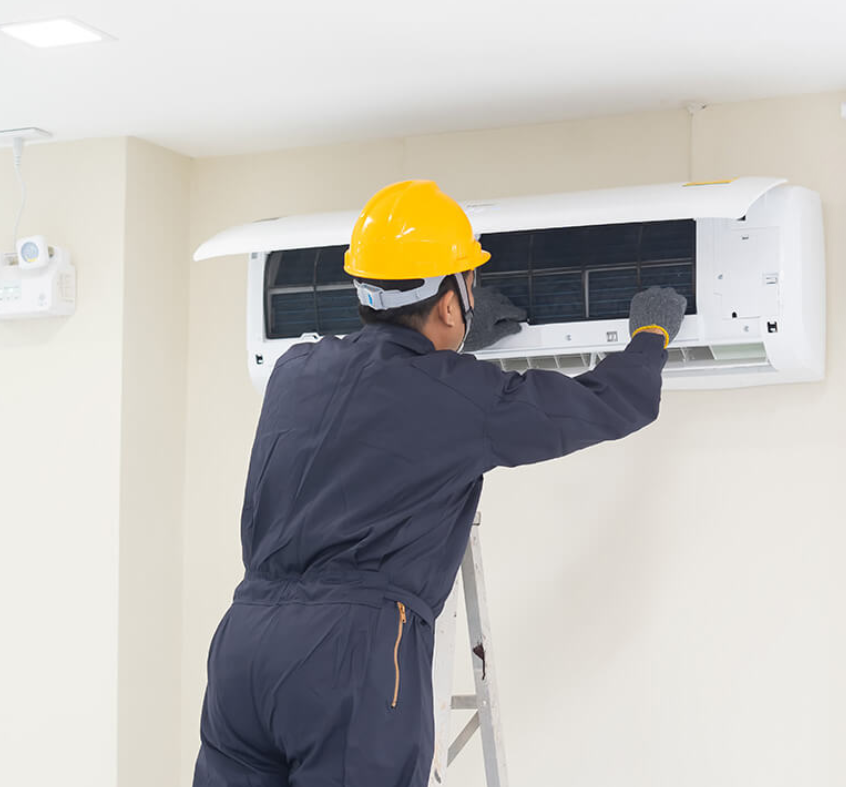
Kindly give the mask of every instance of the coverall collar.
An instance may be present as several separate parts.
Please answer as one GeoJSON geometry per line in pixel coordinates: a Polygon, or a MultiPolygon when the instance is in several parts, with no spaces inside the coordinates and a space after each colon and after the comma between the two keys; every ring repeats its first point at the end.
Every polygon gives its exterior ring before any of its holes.
{"type": "Polygon", "coordinates": [[[380,341],[388,341],[406,348],[420,355],[431,353],[435,351],[435,346],[425,335],[413,329],[397,325],[382,323],[365,325],[362,331],[363,336],[380,341]]]}

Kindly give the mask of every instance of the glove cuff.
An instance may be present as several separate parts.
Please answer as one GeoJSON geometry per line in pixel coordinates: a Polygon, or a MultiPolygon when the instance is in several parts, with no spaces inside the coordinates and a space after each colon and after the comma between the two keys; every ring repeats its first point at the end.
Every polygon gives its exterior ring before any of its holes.
{"type": "Polygon", "coordinates": [[[639,328],[634,331],[631,335],[632,338],[641,332],[648,330],[660,330],[663,334],[665,338],[664,348],[666,349],[670,343],[670,339],[669,334],[667,330],[661,326],[657,325],[647,325],[639,328]]]}

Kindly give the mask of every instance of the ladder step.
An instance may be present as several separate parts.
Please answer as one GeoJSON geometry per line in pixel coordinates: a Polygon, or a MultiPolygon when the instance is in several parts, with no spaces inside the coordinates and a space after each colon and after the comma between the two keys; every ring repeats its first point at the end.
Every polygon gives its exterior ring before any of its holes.
{"type": "Polygon", "coordinates": [[[477,710],[479,706],[479,701],[477,695],[456,695],[452,697],[451,704],[451,708],[454,710],[477,710]]]}

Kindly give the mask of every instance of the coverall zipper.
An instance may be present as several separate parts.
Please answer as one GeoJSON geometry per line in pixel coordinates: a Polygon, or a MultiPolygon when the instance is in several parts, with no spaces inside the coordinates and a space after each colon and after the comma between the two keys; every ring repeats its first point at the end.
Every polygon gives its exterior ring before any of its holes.
{"type": "Polygon", "coordinates": [[[400,681],[399,650],[403,635],[404,626],[407,621],[406,608],[403,603],[397,601],[397,606],[399,613],[398,633],[394,650],[395,678],[395,688],[391,708],[397,708],[398,700],[400,681]]]}

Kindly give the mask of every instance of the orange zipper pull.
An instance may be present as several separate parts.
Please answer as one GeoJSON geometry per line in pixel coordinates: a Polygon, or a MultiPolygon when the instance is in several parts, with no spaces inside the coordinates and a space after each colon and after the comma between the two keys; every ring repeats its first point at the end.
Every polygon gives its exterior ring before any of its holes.
{"type": "Polygon", "coordinates": [[[400,676],[399,649],[403,634],[403,626],[407,623],[406,606],[401,602],[397,602],[397,607],[400,614],[397,637],[394,650],[395,678],[395,683],[393,699],[391,705],[392,708],[396,708],[398,703],[398,699],[400,684],[400,676]]]}

